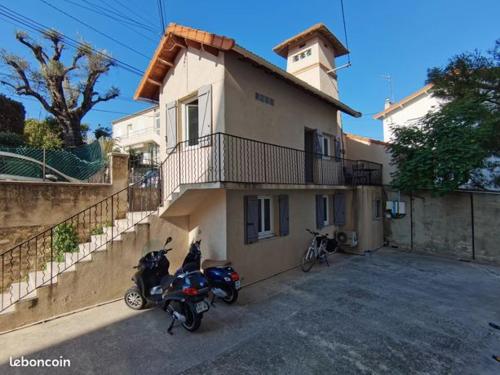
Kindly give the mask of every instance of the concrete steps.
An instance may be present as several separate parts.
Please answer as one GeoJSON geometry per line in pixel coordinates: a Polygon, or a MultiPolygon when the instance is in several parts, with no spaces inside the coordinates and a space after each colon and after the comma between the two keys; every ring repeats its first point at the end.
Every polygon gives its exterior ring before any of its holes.
{"type": "Polygon", "coordinates": [[[85,243],[80,243],[77,251],[70,253],[64,253],[64,259],[60,262],[50,262],[45,265],[43,270],[34,270],[30,272],[20,281],[12,283],[8,290],[0,295],[0,317],[7,314],[15,313],[17,304],[24,301],[28,301],[37,300],[37,289],[41,287],[57,284],[58,280],[57,275],[68,272],[75,272],[77,263],[87,263],[92,261],[93,253],[106,251],[109,244],[116,241],[121,241],[124,234],[129,233],[134,233],[136,229],[136,224],[148,223],[148,217],[156,211],[137,212],[127,213],[125,218],[114,220],[113,226],[103,227],[103,234],[90,235],[90,241],[85,243]]]}

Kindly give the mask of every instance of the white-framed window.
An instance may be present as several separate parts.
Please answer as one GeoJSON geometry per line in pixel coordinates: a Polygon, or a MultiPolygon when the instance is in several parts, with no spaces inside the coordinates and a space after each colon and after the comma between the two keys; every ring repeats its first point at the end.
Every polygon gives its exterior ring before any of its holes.
{"type": "Polygon", "coordinates": [[[198,104],[198,98],[192,101],[184,104],[185,114],[185,130],[186,138],[189,146],[193,146],[198,144],[199,133],[198,112],[199,109],[198,104]]]}
{"type": "Polygon", "coordinates": [[[329,158],[332,153],[331,146],[331,137],[327,135],[322,135],[321,140],[321,152],[323,156],[323,158],[329,158]]]}
{"type": "Polygon", "coordinates": [[[323,210],[322,218],[323,216],[323,224],[324,226],[328,226],[330,221],[329,214],[329,199],[328,195],[323,195],[322,198],[323,202],[322,206],[323,210]]]}
{"type": "Polygon", "coordinates": [[[154,121],[154,125],[155,131],[159,136],[160,132],[160,113],[158,112],[156,113],[155,114],[154,121]]]}
{"type": "Polygon", "coordinates": [[[132,135],[133,125],[131,124],[127,124],[126,133],[128,138],[129,136],[130,138],[131,133],[132,135]]]}
{"type": "Polygon", "coordinates": [[[258,196],[258,238],[264,238],[269,237],[274,235],[273,226],[273,200],[271,196],[258,196]]]}

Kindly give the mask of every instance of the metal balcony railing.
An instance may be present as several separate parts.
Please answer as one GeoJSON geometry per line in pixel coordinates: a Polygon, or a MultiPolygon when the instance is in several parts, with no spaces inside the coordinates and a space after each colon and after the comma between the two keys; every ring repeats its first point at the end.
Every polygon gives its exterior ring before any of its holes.
{"type": "Polygon", "coordinates": [[[163,197],[167,200],[180,185],[187,184],[219,182],[226,182],[260,184],[303,185],[307,184],[340,186],[373,185],[382,185],[382,164],[361,160],[351,160],[337,157],[333,155],[325,155],[222,133],[215,133],[203,137],[192,139],[179,143],[171,150],[161,169],[163,197]]]}

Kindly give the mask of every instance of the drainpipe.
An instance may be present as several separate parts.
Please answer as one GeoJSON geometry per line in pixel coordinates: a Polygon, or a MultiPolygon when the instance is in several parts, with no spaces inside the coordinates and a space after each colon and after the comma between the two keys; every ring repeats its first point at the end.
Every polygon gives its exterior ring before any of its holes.
{"type": "Polygon", "coordinates": [[[471,220],[472,244],[472,259],[475,260],[475,236],[474,217],[474,201],[473,194],[471,191],[470,196],[470,204],[471,220]]]}

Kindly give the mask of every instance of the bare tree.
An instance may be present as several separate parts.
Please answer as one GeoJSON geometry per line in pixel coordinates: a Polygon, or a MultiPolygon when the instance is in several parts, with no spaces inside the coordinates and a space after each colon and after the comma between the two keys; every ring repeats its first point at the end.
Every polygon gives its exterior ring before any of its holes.
{"type": "Polygon", "coordinates": [[[96,51],[87,43],[81,43],[69,65],[65,65],[60,59],[65,48],[62,37],[55,29],[44,32],[44,38],[50,42],[50,47],[46,48],[30,37],[24,32],[16,32],[16,39],[31,51],[39,65],[38,69],[33,69],[27,61],[21,57],[1,51],[0,57],[11,69],[13,73],[9,79],[0,81],[1,83],[10,87],[19,95],[31,96],[37,99],[46,111],[53,115],[61,128],[64,143],[66,147],[78,146],[83,143],[81,128],[81,120],[96,104],[116,98],[119,94],[119,90],[115,87],[111,87],[107,92],[101,95],[94,88],[100,76],[108,72],[114,64],[113,60],[103,51],[96,51]],[[46,49],[52,49],[50,56],[46,49]]]}

